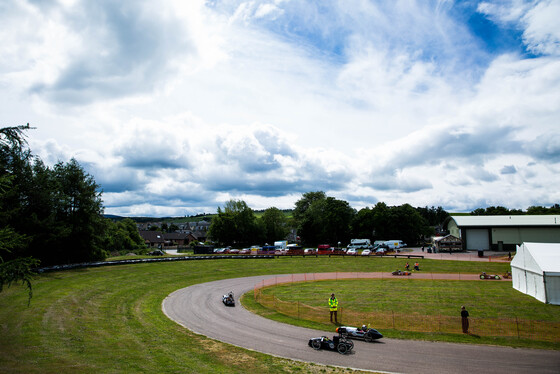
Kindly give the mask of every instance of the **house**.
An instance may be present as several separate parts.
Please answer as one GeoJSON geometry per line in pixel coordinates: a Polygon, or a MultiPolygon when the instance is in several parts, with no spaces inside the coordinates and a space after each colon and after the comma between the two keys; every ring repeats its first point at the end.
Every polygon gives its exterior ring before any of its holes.
{"type": "Polygon", "coordinates": [[[144,239],[145,244],[149,247],[160,248],[161,250],[165,244],[164,234],[160,231],[140,230],[139,231],[140,236],[144,239]]]}
{"type": "Polygon", "coordinates": [[[511,216],[451,216],[447,218],[444,224],[450,234],[462,240],[463,250],[475,250],[482,251],[486,250],[509,251],[514,251],[517,246],[525,242],[560,243],[560,215],[515,215],[511,216]]]}
{"type": "Polygon", "coordinates": [[[163,233],[164,243],[165,246],[184,246],[188,245],[192,241],[197,239],[191,234],[174,232],[172,233],[163,233]]]}

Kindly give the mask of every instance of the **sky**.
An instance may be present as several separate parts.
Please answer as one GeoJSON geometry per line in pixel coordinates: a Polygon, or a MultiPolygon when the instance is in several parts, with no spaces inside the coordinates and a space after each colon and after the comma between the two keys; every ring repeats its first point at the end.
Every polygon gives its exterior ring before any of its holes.
{"type": "Polygon", "coordinates": [[[31,151],[49,166],[75,158],[100,186],[106,214],[126,216],[183,216],[216,212],[228,199],[243,200],[255,211],[268,208],[291,209],[304,192],[319,191],[347,202],[357,210],[383,202],[388,205],[439,206],[453,213],[500,205],[514,210],[560,203],[560,0],[453,1],[449,0],[250,0],[133,0],[0,0],[0,127],[31,123],[28,140],[31,151]]]}

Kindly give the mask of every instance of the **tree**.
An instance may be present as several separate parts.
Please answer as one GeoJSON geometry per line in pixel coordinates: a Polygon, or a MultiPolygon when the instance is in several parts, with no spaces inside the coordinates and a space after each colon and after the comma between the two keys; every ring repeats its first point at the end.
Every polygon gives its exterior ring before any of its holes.
{"type": "MultiPolygon", "coordinates": [[[[54,195],[55,200],[52,208],[57,224],[62,225],[62,230],[58,230],[59,235],[50,242],[56,245],[50,248],[56,255],[54,259],[56,263],[65,262],[70,263],[102,260],[108,255],[102,244],[105,237],[105,220],[103,216],[103,207],[99,187],[91,176],[85,172],[75,159],[71,159],[68,163],[57,162],[52,171],[56,184],[54,195]]],[[[37,250],[41,243],[33,243],[37,250]]]]}
{"type": "Polygon", "coordinates": [[[15,257],[14,253],[20,251],[28,245],[29,239],[26,235],[18,232],[10,226],[10,220],[16,211],[6,203],[13,194],[13,170],[12,166],[15,157],[17,161],[28,158],[30,154],[25,152],[23,148],[26,143],[23,132],[30,128],[28,124],[24,126],[9,127],[0,129],[0,249],[0,293],[5,285],[9,287],[13,282],[20,282],[27,287],[30,301],[32,296],[32,278],[34,274],[34,269],[41,263],[37,259],[30,257],[24,257],[14,258],[5,261],[5,255],[15,257]]]}
{"type": "Polygon", "coordinates": [[[351,227],[352,237],[354,238],[373,239],[375,232],[375,226],[374,222],[375,218],[375,212],[371,208],[367,207],[366,208],[360,209],[354,217],[352,221],[351,227]]]}
{"type": "Polygon", "coordinates": [[[296,206],[294,210],[294,217],[298,226],[298,232],[303,242],[307,245],[314,245],[322,243],[336,244],[338,242],[347,242],[350,237],[350,225],[355,214],[355,210],[349,206],[348,202],[336,199],[332,197],[327,197],[324,192],[310,192],[303,194],[301,199],[296,202],[296,206]]]}
{"type": "Polygon", "coordinates": [[[107,228],[106,229],[106,237],[104,247],[111,251],[123,253],[146,248],[144,241],[139,234],[134,221],[129,218],[125,218],[125,219],[115,223],[108,219],[106,221],[107,228]]]}
{"type": "Polygon", "coordinates": [[[282,211],[274,207],[272,207],[265,210],[260,220],[261,227],[263,234],[264,240],[269,243],[272,243],[277,240],[283,240],[287,236],[289,232],[289,228],[287,223],[287,219],[285,215],[282,211]]]}
{"type": "Polygon", "coordinates": [[[258,235],[256,218],[253,212],[243,200],[229,200],[225,205],[223,210],[218,206],[218,214],[212,220],[209,230],[209,235],[213,240],[226,245],[245,245],[256,239],[258,235]]]}
{"type": "Polygon", "coordinates": [[[298,200],[295,204],[295,208],[293,211],[293,215],[296,222],[303,220],[307,211],[311,205],[315,201],[320,201],[326,199],[326,194],[322,191],[318,191],[314,192],[308,192],[303,194],[301,199],[298,200]]]}
{"type": "Polygon", "coordinates": [[[527,210],[527,214],[532,215],[555,215],[560,214],[560,205],[558,204],[554,204],[549,208],[542,206],[530,206],[527,210]]]}
{"type": "Polygon", "coordinates": [[[60,162],[51,168],[45,166],[39,158],[33,157],[23,138],[22,132],[30,127],[24,127],[1,129],[3,134],[0,151],[0,178],[6,179],[9,186],[0,197],[0,204],[2,208],[0,215],[0,227],[9,227],[29,240],[23,245],[19,246],[6,255],[7,260],[30,256],[41,260],[44,265],[105,259],[106,253],[102,246],[105,239],[104,231],[106,227],[99,187],[95,182],[74,159],[67,163],[60,162]]]}
{"type": "Polygon", "coordinates": [[[502,206],[491,206],[484,209],[483,208],[479,208],[474,210],[469,214],[474,215],[484,215],[488,216],[495,215],[520,215],[525,214],[520,210],[513,209],[511,210],[502,206]]]}
{"type": "Polygon", "coordinates": [[[427,207],[417,207],[416,209],[420,214],[427,222],[431,226],[437,226],[443,223],[449,215],[444,209],[440,206],[436,208],[433,206],[429,208],[427,207]]]}
{"type": "Polygon", "coordinates": [[[370,238],[376,240],[383,240],[400,239],[411,245],[417,243],[422,236],[431,233],[428,223],[420,214],[418,210],[407,204],[399,206],[388,207],[384,202],[379,202],[372,208],[365,208],[359,211],[355,217],[352,224],[352,232],[356,237],[365,238],[370,238]]]}

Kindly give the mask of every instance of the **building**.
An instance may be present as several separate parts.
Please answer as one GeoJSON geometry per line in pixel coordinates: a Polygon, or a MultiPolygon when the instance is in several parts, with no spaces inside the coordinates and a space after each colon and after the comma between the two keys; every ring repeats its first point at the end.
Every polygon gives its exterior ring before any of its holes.
{"type": "Polygon", "coordinates": [[[463,247],[461,239],[453,235],[448,235],[440,237],[433,237],[432,244],[436,252],[455,252],[462,251],[463,247]]]}
{"type": "Polygon", "coordinates": [[[139,230],[139,235],[143,238],[146,245],[151,248],[163,248],[165,241],[163,235],[164,234],[160,231],[139,230]]]}
{"type": "Polygon", "coordinates": [[[486,250],[509,251],[515,251],[517,246],[525,242],[556,243],[560,243],[560,215],[514,215],[510,216],[450,216],[444,224],[450,234],[462,240],[464,250],[475,250],[482,251],[486,250]]]}
{"type": "Polygon", "coordinates": [[[554,243],[531,243],[527,242],[517,247],[517,252],[511,263],[513,288],[521,292],[531,296],[542,302],[551,304],[560,305],[560,244],[554,243]]]}

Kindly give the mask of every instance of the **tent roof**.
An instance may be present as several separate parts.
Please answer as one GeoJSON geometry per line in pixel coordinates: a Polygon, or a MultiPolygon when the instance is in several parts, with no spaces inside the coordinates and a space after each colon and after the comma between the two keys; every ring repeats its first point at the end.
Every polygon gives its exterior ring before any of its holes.
{"type": "Polygon", "coordinates": [[[560,243],[544,243],[524,242],[518,249],[518,251],[511,263],[512,267],[526,268],[528,270],[536,271],[542,274],[542,272],[560,272],[560,243]]]}
{"type": "Polygon", "coordinates": [[[506,216],[451,216],[450,219],[453,219],[459,228],[465,226],[472,227],[505,226],[555,226],[560,227],[560,215],[510,215],[506,216]]]}

